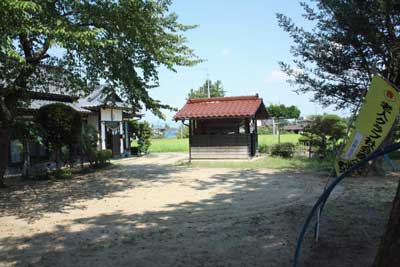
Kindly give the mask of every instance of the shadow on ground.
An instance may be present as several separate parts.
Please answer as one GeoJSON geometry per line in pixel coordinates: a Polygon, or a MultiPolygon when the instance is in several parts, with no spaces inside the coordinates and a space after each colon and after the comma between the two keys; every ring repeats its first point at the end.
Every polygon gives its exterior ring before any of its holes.
{"type": "MultiPolygon", "coordinates": [[[[55,231],[38,233],[28,237],[20,236],[0,239],[0,263],[6,265],[27,266],[31,265],[44,266],[290,266],[295,243],[300,225],[324,184],[319,177],[306,176],[296,172],[264,172],[260,170],[233,170],[213,175],[208,179],[201,179],[201,171],[149,164],[121,166],[86,176],[78,177],[72,181],[59,181],[40,184],[31,188],[2,190],[2,216],[13,215],[25,220],[40,219],[46,212],[62,212],[68,208],[84,208],[79,205],[79,200],[102,198],[116,192],[140,186],[150,186],[153,182],[169,184],[177,181],[176,172],[199,172],[199,178],[188,181],[179,180],[182,184],[200,192],[217,186],[221,191],[206,199],[165,205],[166,210],[128,214],[123,210],[116,210],[111,213],[74,219],[67,225],[57,225],[55,231]]],[[[369,180],[361,180],[347,185],[345,190],[328,206],[323,222],[321,242],[314,248],[309,234],[302,259],[303,266],[364,266],[371,262],[390,204],[393,179],[380,180],[379,185],[369,180]],[[371,187],[375,190],[364,191],[371,187]]]]}
{"type": "Polygon", "coordinates": [[[28,181],[19,179],[7,181],[8,188],[0,189],[0,216],[15,216],[19,218],[34,221],[41,218],[45,213],[52,212],[57,212],[61,213],[71,209],[82,209],[86,208],[78,203],[82,200],[101,199],[111,194],[139,186],[141,182],[146,181],[148,185],[150,181],[165,182],[171,181],[170,173],[177,171],[173,166],[165,165],[162,166],[154,164],[142,164],[140,165],[112,165],[104,169],[84,175],[77,175],[73,179],[38,181],[28,181]]]}

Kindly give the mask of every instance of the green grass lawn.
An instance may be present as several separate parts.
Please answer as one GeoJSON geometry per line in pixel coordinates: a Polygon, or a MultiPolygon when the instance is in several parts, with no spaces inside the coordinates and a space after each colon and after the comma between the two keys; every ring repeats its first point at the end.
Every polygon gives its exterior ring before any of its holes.
{"type": "MultiPolygon", "coordinates": [[[[184,163],[183,166],[193,167],[228,168],[253,169],[269,168],[270,169],[297,169],[319,171],[328,171],[332,169],[332,164],[330,160],[309,159],[306,157],[297,156],[293,158],[289,159],[278,157],[272,157],[268,155],[259,159],[248,161],[201,161],[190,163],[184,163]]],[[[152,139],[151,142],[150,152],[188,152],[188,139],[165,138],[161,139],[152,139]]],[[[259,135],[259,145],[265,145],[269,146],[278,143],[278,137],[270,135],[259,135]]],[[[288,142],[297,144],[300,136],[299,134],[283,134],[281,137],[281,143],[288,142]]]]}
{"type": "MultiPolygon", "coordinates": [[[[162,139],[152,139],[151,141],[150,152],[188,152],[188,139],[164,138],[162,139]]],[[[259,138],[259,145],[270,145],[278,143],[278,137],[271,135],[259,135],[258,140],[259,138]]],[[[282,134],[281,137],[281,142],[288,142],[296,144],[300,136],[299,134],[282,134]]]]}
{"type": "Polygon", "coordinates": [[[153,139],[151,140],[150,153],[153,152],[188,152],[188,140],[187,138],[183,139],[171,138],[164,138],[160,139],[153,139]]]}
{"type": "Polygon", "coordinates": [[[195,167],[218,168],[227,168],[250,169],[264,169],[262,168],[271,169],[291,169],[311,171],[323,171],[328,172],[332,170],[333,164],[330,160],[310,159],[306,157],[298,156],[293,158],[287,159],[279,157],[273,157],[268,155],[258,159],[250,161],[197,161],[190,163],[182,163],[181,166],[195,167]]]}
{"type": "MultiPolygon", "coordinates": [[[[259,135],[258,137],[258,141],[259,145],[264,145],[264,144],[268,146],[279,143],[278,142],[278,136],[268,135],[259,135]]],[[[297,144],[299,139],[302,136],[299,134],[282,134],[280,137],[281,144],[282,143],[288,142],[290,143],[297,144]]]]}

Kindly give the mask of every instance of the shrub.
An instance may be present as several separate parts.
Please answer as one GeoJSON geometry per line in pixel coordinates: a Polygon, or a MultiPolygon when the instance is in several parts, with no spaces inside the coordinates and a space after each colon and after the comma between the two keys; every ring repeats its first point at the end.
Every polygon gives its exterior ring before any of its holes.
{"type": "Polygon", "coordinates": [[[259,153],[268,153],[268,146],[266,144],[262,144],[258,146],[258,149],[259,153]]]}
{"type": "Polygon", "coordinates": [[[39,172],[33,175],[24,177],[25,179],[30,180],[40,181],[43,180],[62,179],[69,179],[72,177],[72,173],[71,170],[67,169],[57,169],[57,170],[46,172],[39,172]]]}
{"type": "Polygon", "coordinates": [[[137,146],[132,146],[131,149],[131,154],[134,155],[138,155],[139,154],[139,150],[137,146]]]}
{"type": "Polygon", "coordinates": [[[67,169],[60,169],[52,172],[50,174],[53,178],[54,179],[70,179],[72,177],[72,173],[71,170],[67,169]]]}
{"type": "Polygon", "coordinates": [[[134,120],[131,120],[129,124],[129,128],[128,128],[130,135],[134,135],[137,140],[138,154],[147,154],[151,145],[151,127],[149,123],[145,121],[143,122],[138,122],[134,120]]]}
{"type": "Polygon", "coordinates": [[[151,143],[150,138],[151,140],[151,128],[148,122],[147,123],[146,121],[140,124],[139,125],[139,130],[138,139],[137,144],[138,142],[138,148],[140,153],[147,154],[151,143]]]}
{"type": "Polygon", "coordinates": [[[35,115],[35,120],[39,126],[44,139],[48,144],[48,148],[54,151],[57,167],[58,169],[60,166],[60,159],[63,145],[69,145],[76,144],[79,138],[81,126],[81,116],[79,112],[67,105],[60,103],[54,103],[41,107],[35,115]]]}
{"type": "Polygon", "coordinates": [[[86,158],[89,162],[92,166],[94,161],[95,163],[97,149],[98,137],[98,133],[96,129],[93,126],[89,125],[83,125],[80,138],[81,154],[82,158],[81,160],[83,163],[83,158],[86,158]]]}
{"type": "Polygon", "coordinates": [[[318,149],[317,154],[321,157],[325,157],[329,155],[329,149],[332,149],[334,152],[339,146],[339,140],[345,138],[347,125],[345,120],[336,115],[328,114],[323,115],[316,115],[311,118],[312,121],[304,128],[304,132],[302,134],[304,137],[301,142],[310,146],[316,146],[318,149]]]}
{"type": "Polygon", "coordinates": [[[111,159],[112,155],[112,151],[109,149],[105,149],[107,150],[101,150],[96,152],[95,157],[95,164],[98,165],[103,165],[105,164],[111,159]]]}
{"type": "Polygon", "coordinates": [[[291,143],[282,143],[280,144],[276,144],[272,146],[271,151],[271,155],[274,156],[278,156],[286,158],[292,158],[295,151],[295,145],[291,143]]]}

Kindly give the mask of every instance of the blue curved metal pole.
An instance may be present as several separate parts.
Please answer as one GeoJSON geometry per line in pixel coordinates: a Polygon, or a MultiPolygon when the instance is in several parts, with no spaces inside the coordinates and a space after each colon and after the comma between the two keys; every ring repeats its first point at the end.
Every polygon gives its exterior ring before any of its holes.
{"type": "MultiPolygon", "coordinates": [[[[383,156],[386,161],[390,166],[392,169],[392,171],[397,171],[397,168],[393,162],[390,158],[388,154],[387,153],[383,155],[383,156]]],[[[320,217],[322,213],[325,207],[325,206],[327,199],[327,197],[321,204],[319,210],[319,215],[320,217]]],[[[317,227],[319,227],[318,224],[318,222],[316,222],[315,227],[317,232],[317,227]]]]}
{"type": "Polygon", "coordinates": [[[301,247],[306,232],[313,217],[321,204],[325,204],[331,193],[336,186],[338,184],[348,175],[361,166],[371,160],[388,153],[395,150],[400,149],[400,143],[396,143],[388,146],[383,149],[384,150],[374,152],[361,161],[352,166],[341,175],[334,180],[326,189],[320,196],[314,205],[306,219],[303,225],[298,238],[294,258],[293,267],[298,267],[298,260],[300,255],[301,247]]]}

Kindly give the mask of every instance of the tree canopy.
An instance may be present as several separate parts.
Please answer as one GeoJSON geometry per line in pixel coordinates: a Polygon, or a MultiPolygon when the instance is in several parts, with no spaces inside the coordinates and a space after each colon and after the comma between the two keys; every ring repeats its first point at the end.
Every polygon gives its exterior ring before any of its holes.
{"type": "MultiPolygon", "coordinates": [[[[149,89],[158,86],[158,69],[162,66],[172,71],[178,66],[192,66],[200,61],[186,44],[184,32],[195,27],[180,23],[176,14],[169,11],[171,0],[146,0],[86,1],[70,0],[56,1],[52,0],[34,1],[4,0],[0,2],[0,146],[7,147],[15,121],[18,107],[28,104],[31,96],[28,92],[33,89],[46,92],[51,88],[61,89],[66,94],[87,94],[94,90],[93,85],[103,82],[110,85],[136,110],[144,107],[160,117],[164,117],[160,109],[172,107],[163,104],[149,95],[149,89]]],[[[0,186],[8,161],[8,150],[3,148],[0,152],[0,186]]]]}
{"type": "Polygon", "coordinates": [[[344,1],[328,0],[314,0],[310,3],[300,3],[305,11],[304,16],[314,27],[308,30],[295,24],[290,18],[282,14],[277,15],[279,25],[287,32],[295,43],[291,48],[294,59],[293,64],[280,62],[282,69],[291,77],[291,81],[297,88],[298,92],[303,93],[311,92],[314,96],[313,100],[326,105],[333,105],[337,108],[353,107],[363,98],[373,74],[377,72],[399,86],[400,84],[400,29],[400,2],[393,0],[344,1]]]}
{"type": "MultiPolygon", "coordinates": [[[[279,25],[293,38],[294,44],[291,49],[294,59],[293,64],[281,62],[281,67],[289,76],[292,82],[300,93],[313,93],[313,100],[326,105],[333,105],[337,108],[355,107],[363,98],[373,75],[377,73],[386,78],[395,85],[400,86],[400,2],[396,0],[313,0],[311,4],[301,3],[305,12],[303,17],[310,21],[314,26],[310,31],[296,25],[289,17],[282,14],[277,15],[279,25]]],[[[400,261],[400,246],[398,241],[400,234],[400,182],[399,184],[389,221],[373,266],[397,266],[400,261]]]]}
{"type": "Polygon", "coordinates": [[[290,106],[286,106],[282,104],[279,105],[271,104],[267,107],[267,109],[269,116],[278,119],[297,119],[299,118],[301,113],[299,109],[295,106],[294,105],[290,106]]]}
{"type": "Polygon", "coordinates": [[[128,128],[129,134],[135,138],[137,142],[138,151],[139,155],[140,153],[147,154],[151,145],[151,139],[152,129],[150,125],[147,121],[140,122],[136,120],[130,120],[128,126],[128,128]]]}
{"type": "MultiPolygon", "coordinates": [[[[43,90],[47,89],[49,83],[62,84],[64,89],[70,92],[78,90],[91,91],[90,85],[104,81],[117,88],[123,97],[136,107],[143,105],[161,117],[160,108],[170,108],[149,96],[148,89],[158,85],[158,67],[163,66],[175,72],[175,66],[191,66],[199,61],[190,48],[186,46],[186,40],[182,33],[194,27],[178,23],[176,14],[169,12],[170,0],[162,0],[78,1],[74,0],[60,1],[25,1],[7,0],[0,3],[1,52],[0,77],[4,82],[1,83],[1,101],[2,115],[13,109],[8,103],[23,99],[22,96],[26,89],[35,86],[43,85],[43,90]]],[[[1,116],[0,121],[3,122],[8,118],[1,116]]]]}
{"type": "Polygon", "coordinates": [[[338,141],[342,139],[346,136],[347,123],[344,119],[336,115],[332,114],[325,114],[323,115],[315,115],[310,118],[311,121],[304,129],[302,141],[307,143],[311,146],[317,146],[319,155],[325,157],[328,147],[335,153],[338,146],[338,141]]]}
{"type": "Polygon", "coordinates": [[[197,89],[191,89],[189,93],[187,98],[207,98],[208,96],[208,87],[210,91],[210,97],[223,97],[225,96],[225,92],[221,81],[219,80],[212,82],[212,81],[208,79],[197,89]]]}
{"type": "Polygon", "coordinates": [[[56,155],[57,164],[59,159],[61,148],[65,145],[71,145],[79,142],[79,136],[81,132],[81,115],[71,107],[60,103],[55,103],[40,108],[35,117],[35,120],[40,127],[43,138],[48,147],[54,151],[56,155]]]}

